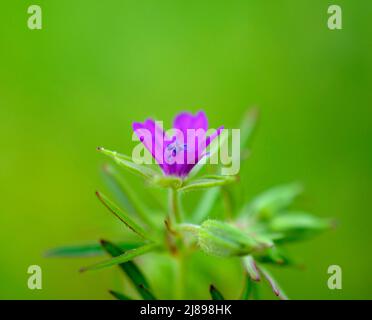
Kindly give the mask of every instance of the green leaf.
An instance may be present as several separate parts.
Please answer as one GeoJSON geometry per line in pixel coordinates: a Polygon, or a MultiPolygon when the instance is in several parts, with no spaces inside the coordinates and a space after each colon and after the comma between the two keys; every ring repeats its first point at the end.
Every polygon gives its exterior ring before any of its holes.
{"type": "Polygon", "coordinates": [[[117,206],[112,202],[104,195],[102,193],[96,192],[96,194],[100,201],[118,218],[123,222],[124,222],[126,226],[143,238],[145,239],[149,239],[148,234],[145,230],[136,223],[130,216],[125,213],[117,206]]]}
{"type": "MultiPolygon", "coordinates": [[[[246,233],[234,225],[228,224],[228,223],[216,220],[205,220],[197,230],[198,245],[207,254],[221,257],[242,256],[256,252],[260,252],[273,245],[271,241],[267,239],[264,239],[260,236],[253,236],[246,233]]],[[[188,227],[191,225],[183,225],[188,227]]]]}
{"type": "Polygon", "coordinates": [[[206,219],[210,213],[212,209],[220,194],[220,189],[219,187],[217,188],[213,188],[207,189],[204,193],[204,194],[198,203],[198,204],[195,210],[194,209],[193,220],[194,222],[199,223],[206,219]]]}
{"type": "Polygon", "coordinates": [[[210,294],[212,298],[212,300],[225,300],[223,296],[214,286],[215,285],[210,285],[209,292],[210,290],[210,294]]]}
{"type": "Polygon", "coordinates": [[[112,296],[118,300],[132,300],[131,298],[123,294],[116,291],[110,290],[109,291],[109,292],[112,296]]]}
{"type": "Polygon", "coordinates": [[[136,214],[147,224],[153,227],[155,225],[149,217],[149,211],[143,204],[143,203],[133,191],[132,187],[124,178],[114,167],[110,165],[106,165],[104,168],[104,173],[110,184],[116,192],[121,200],[121,202],[125,207],[126,211],[132,213],[136,214]]]}
{"type": "Polygon", "coordinates": [[[118,204],[124,208],[128,213],[135,214],[136,212],[132,203],[127,194],[126,190],[128,185],[124,179],[119,181],[120,175],[114,166],[109,164],[105,164],[102,168],[103,177],[106,184],[110,190],[112,194],[114,194],[115,198],[118,199],[118,204]]]}
{"type": "Polygon", "coordinates": [[[136,257],[140,256],[154,250],[158,245],[153,243],[150,243],[138,248],[133,249],[125,252],[125,253],[121,255],[89,266],[81,268],[80,271],[81,272],[89,271],[93,270],[97,270],[110,267],[116,265],[126,262],[130,261],[136,257]]]}
{"type": "Polygon", "coordinates": [[[268,263],[277,265],[286,266],[294,265],[294,264],[293,260],[289,258],[287,254],[284,253],[282,249],[280,249],[276,246],[266,250],[263,254],[257,255],[255,257],[256,260],[262,263],[268,263]]]}
{"type": "MultiPolygon", "coordinates": [[[[144,285],[145,287],[149,287],[147,280],[139,269],[134,262],[130,261],[118,265],[128,276],[131,280],[135,286],[144,285]]],[[[101,240],[101,244],[105,251],[111,255],[112,257],[116,257],[121,255],[125,253],[126,252],[114,244],[106,240],[101,240]]]]}
{"type": "MultiPolygon", "coordinates": [[[[66,246],[54,248],[46,252],[45,257],[83,257],[103,255],[104,251],[102,247],[99,243],[90,243],[92,244],[76,245],[66,246]]],[[[124,251],[133,249],[138,247],[142,245],[141,243],[120,243],[116,245],[120,248],[120,249],[124,251]]]]}
{"type": "Polygon", "coordinates": [[[149,289],[142,285],[141,285],[137,288],[139,289],[144,300],[156,300],[155,296],[149,291],[149,289]]]}
{"type": "Polygon", "coordinates": [[[144,165],[135,163],[130,157],[119,153],[118,152],[109,150],[102,147],[98,147],[97,150],[110,157],[115,160],[118,165],[126,169],[147,179],[150,179],[155,176],[159,174],[158,172],[144,165]]]}
{"type": "MultiPolygon", "coordinates": [[[[123,271],[127,275],[134,285],[143,299],[148,299],[149,293],[148,294],[149,285],[146,279],[140,270],[134,262],[130,261],[123,263],[119,264],[119,266],[123,271]]],[[[114,244],[110,242],[105,240],[101,240],[101,244],[105,251],[109,253],[112,257],[116,257],[126,253],[114,244]]]]}
{"type": "Polygon", "coordinates": [[[240,216],[252,217],[257,216],[258,218],[267,219],[271,218],[274,214],[288,207],[293,201],[302,191],[303,189],[301,185],[297,183],[293,183],[285,185],[278,186],[268,190],[254,198],[253,201],[244,206],[241,211],[239,215],[240,216]]]}
{"type": "Polygon", "coordinates": [[[242,150],[246,148],[251,138],[257,123],[259,112],[257,108],[250,108],[243,117],[243,119],[240,126],[240,138],[241,148],[242,150]]]}
{"type": "Polygon", "coordinates": [[[184,192],[202,189],[206,188],[210,188],[220,186],[226,185],[236,181],[237,178],[234,176],[205,176],[195,180],[187,181],[184,184],[179,190],[184,192]]]}
{"type": "Polygon", "coordinates": [[[317,217],[308,213],[302,212],[286,212],[272,219],[269,224],[270,231],[280,233],[284,235],[282,239],[278,239],[277,242],[283,242],[288,241],[301,240],[309,238],[329,229],[334,225],[334,221],[330,219],[326,219],[317,217]]]}

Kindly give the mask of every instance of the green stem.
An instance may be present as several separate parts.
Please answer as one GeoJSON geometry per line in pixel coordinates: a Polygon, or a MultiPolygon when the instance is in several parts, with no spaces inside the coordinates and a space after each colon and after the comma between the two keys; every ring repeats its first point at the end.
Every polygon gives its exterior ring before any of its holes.
{"type": "Polygon", "coordinates": [[[233,208],[231,195],[229,191],[226,187],[222,187],[223,203],[224,201],[225,215],[227,220],[231,220],[232,218],[232,216],[233,208]]]}
{"type": "MultiPolygon", "coordinates": [[[[182,241],[179,243],[177,259],[177,282],[175,287],[176,289],[175,295],[176,299],[184,299],[185,273],[185,262],[182,241]]],[[[180,207],[179,198],[179,194],[177,190],[173,188],[169,188],[169,206],[171,218],[176,224],[178,227],[182,221],[182,217],[180,207]]]]}
{"type": "Polygon", "coordinates": [[[258,285],[259,284],[253,281],[252,282],[252,299],[255,300],[260,300],[260,289],[258,285]]]}
{"type": "Polygon", "coordinates": [[[176,299],[180,300],[184,299],[185,287],[186,281],[185,276],[185,272],[186,270],[184,252],[179,252],[178,258],[177,261],[177,276],[176,293],[176,299]]]}
{"type": "Polygon", "coordinates": [[[169,191],[169,201],[170,213],[172,217],[172,218],[176,223],[180,223],[182,219],[180,211],[179,202],[179,195],[176,189],[170,188],[169,191]]]}

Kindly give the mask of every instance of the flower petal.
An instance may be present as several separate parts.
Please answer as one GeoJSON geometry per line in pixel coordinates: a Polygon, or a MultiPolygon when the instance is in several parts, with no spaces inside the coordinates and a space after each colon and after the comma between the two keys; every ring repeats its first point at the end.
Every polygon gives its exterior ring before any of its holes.
{"type": "Polygon", "coordinates": [[[220,126],[217,130],[209,136],[207,136],[203,142],[199,140],[197,145],[194,151],[194,155],[189,155],[189,159],[196,159],[194,163],[186,163],[182,169],[182,176],[187,176],[198,162],[205,156],[208,156],[205,152],[205,150],[215,138],[219,136],[224,128],[223,126],[220,126]]]}
{"type": "Polygon", "coordinates": [[[205,150],[208,146],[221,132],[223,127],[218,128],[212,135],[207,136],[208,124],[208,119],[203,111],[199,111],[196,115],[188,112],[181,112],[175,118],[173,124],[174,134],[170,137],[164,133],[163,128],[157,125],[155,121],[151,119],[147,119],[143,123],[139,122],[133,123],[133,129],[141,141],[155,159],[163,171],[167,175],[174,175],[180,177],[185,177],[205,154],[205,150]]]}
{"type": "Polygon", "coordinates": [[[208,126],[208,120],[205,113],[203,111],[199,111],[195,116],[191,113],[187,112],[182,112],[177,115],[174,120],[173,124],[173,128],[178,129],[182,131],[185,138],[187,135],[187,129],[202,129],[207,132],[208,126]]]}
{"type": "Polygon", "coordinates": [[[138,122],[134,122],[132,125],[134,131],[140,140],[158,163],[161,168],[166,172],[166,165],[164,162],[164,144],[167,139],[162,127],[158,126],[153,119],[147,119],[142,123],[138,122]]]}

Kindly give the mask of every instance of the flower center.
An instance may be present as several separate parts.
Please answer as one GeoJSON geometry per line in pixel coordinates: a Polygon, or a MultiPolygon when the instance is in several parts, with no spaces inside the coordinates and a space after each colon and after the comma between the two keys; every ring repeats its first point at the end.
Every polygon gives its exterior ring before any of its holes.
{"type": "Polygon", "coordinates": [[[168,160],[175,157],[181,152],[187,151],[187,144],[181,143],[177,141],[170,143],[166,148],[166,156],[168,160]]]}

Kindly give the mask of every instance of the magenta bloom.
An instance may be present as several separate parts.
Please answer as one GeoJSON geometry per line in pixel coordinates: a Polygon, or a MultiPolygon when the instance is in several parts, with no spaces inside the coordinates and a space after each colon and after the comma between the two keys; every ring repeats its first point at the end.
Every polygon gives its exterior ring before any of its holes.
{"type": "Polygon", "coordinates": [[[211,134],[207,136],[208,124],[207,117],[203,111],[199,111],[196,115],[186,112],[179,113],[174,119],[172,133],[168,134],[165,133],[160,122],[156,122],[152,119],[146,119],[143,123],[137,122],[133,122],[133,129],[137,136],[154,158],[161,168],[165,175],[173,175],[183,178],[187,176],[193,168],[203,157],[207,156],[206,149],[213,139],[221,133],[223,127],[220,127],[211,134]]]}

